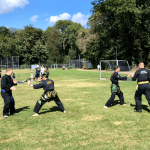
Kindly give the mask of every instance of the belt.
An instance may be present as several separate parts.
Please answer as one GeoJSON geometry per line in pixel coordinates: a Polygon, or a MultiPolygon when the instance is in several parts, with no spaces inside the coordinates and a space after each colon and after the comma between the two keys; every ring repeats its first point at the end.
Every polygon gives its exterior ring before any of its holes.
{"type": "Polygon", "coordinates": [[[150,82],[148,81],[141,81],[143,82],[138,82],[138,84],[145,84],[150,82]]]}
{"type": "Polygon", "coordinates": [[[143,82],[138,82],[137,87],[136,85],[136,90],[138,90],[138,85],[141,84],[145,84],[150,82],[148,81],[141,81],[143,82]]]}
{"type": "MultiPolygon", "coordinates": [[[[12,95],[12,91],[11,93],[11,101],[13,102],[14,99],[12,95]]],[[[6,92],[6,90],[2,89],[1,88],[1,92],[6,92]]]]}

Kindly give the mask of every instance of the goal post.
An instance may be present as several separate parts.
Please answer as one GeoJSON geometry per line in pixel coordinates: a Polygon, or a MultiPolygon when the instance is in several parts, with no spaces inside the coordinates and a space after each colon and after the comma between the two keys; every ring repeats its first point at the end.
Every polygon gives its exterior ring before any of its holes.
{"type": "Polygon", "coordinates": [[[127,71],[131,72],[129,64],[127,60],[100,60],[99,65],[100,63],[100,80],[105,80],[105,78],[102,78],[102,72],[103,68],[107,73],[107,71],[110,72],[111,71],[112,72],[116,69],[114,69],[117,64],[120,68],[120,71],[127,71]],[[106,63],[104,64],[102,66],[102,63],[106,63]]]}

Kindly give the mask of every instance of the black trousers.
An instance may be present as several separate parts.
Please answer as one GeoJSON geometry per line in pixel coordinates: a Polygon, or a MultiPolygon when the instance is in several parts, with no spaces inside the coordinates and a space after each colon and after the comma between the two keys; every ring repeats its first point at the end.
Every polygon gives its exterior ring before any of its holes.
{"type": "Polygon", "coordinates": [[[11,93],[5,92],[1,92],[2,97],[4,100],[4,105],[3,112],[3,116],[6,115],[8,116],[9,115],[9,111],[10,109],[10,114],[16,113],[15,112],[15,103],[14,99],[12,103],[11,97],[11,93]]]}
{"type": "MultiPolygon", "coordinates": [[[[39,112],[41,108],[47,101],[45,101],[41,100],[41,106],[38,102],[38,100],[35,106],[34,111],[35,113],[39,114],[39,112]]],[[[65,111],[64,107],[61,101],[58,99],[59,100],[54,100],[60,110],[63,112],[65,111]]]]}
{"type": "Polygon", "coordinates": [[[120,90],[120,93],[112,93],[111,97],[110,98],[105,105],[105,106],[110,107],[114,100],[116,95],[119,97],[120,101],[120,103],[121,105],[125,103],[124,101],[124,97],[122,92],[120,90]]]}
{"type": "Polygon", "coordinates": [[[137,110],[141,110],[141,97],[143,93],[145,95],[147,100],[150,106],[150,88],[149,83],[145,83],[147,84],[139,84],[138,86],[138,90],[136,90],[135,95],[136,108],[137,110]]]}

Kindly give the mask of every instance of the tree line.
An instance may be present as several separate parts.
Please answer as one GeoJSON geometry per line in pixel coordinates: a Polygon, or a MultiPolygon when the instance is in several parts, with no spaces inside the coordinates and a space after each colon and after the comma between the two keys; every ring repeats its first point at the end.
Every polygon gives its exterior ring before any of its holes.
{"type": "Polygon", "coordinates": [[[61,20],[57,21],[53,27],[49,27],[44,31],[39,28],[34,28],[32,25],[26,26],[21,30],[13,28],[7,28],[3,26],[0,27],[0,56],[1,58],[9,56],[19,56],[20,60],[20,64],[24,64],[49,63],[68,63],[69,59],[75,59],[82,58],[90,60],[95,68],[98,63],[100,59],[107,59],[112,60],[116,59],[116,47],[117,49],[117,58],[120,60],[128,60],[130,64],[131,62],[138,63],[142,61],[148,65],[150,58],[150,1],[148,0],[143,1],[139,0],[132,0],[128,1],[124,0],[96,0],[91,3],[93,6],[92,10],[92,14],[88,21],[88,28],[84,28],[81,24],[73,22],[69,20],[61,20]]]}

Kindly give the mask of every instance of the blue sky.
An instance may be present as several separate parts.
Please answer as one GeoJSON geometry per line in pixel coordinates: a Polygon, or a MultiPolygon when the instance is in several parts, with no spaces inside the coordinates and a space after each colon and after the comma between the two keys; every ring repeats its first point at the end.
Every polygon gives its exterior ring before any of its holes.
{"type": "Polygon", "coordinates": [[[53,26],[57,20],[71,20],[75,22],[80,23],[84,26],[87,27],[86,25],[89,17],[92,13],[89,11],[91,10],[93,6],[91,4],[92,0],[0,0],[0,26],[5,26],[9,28],[12,27],[19,29],[23,29],[25,25],[30,25],[30,24],[37,28],[42,28],[40,29],[46,30],[48,26],[53,26]]]}

